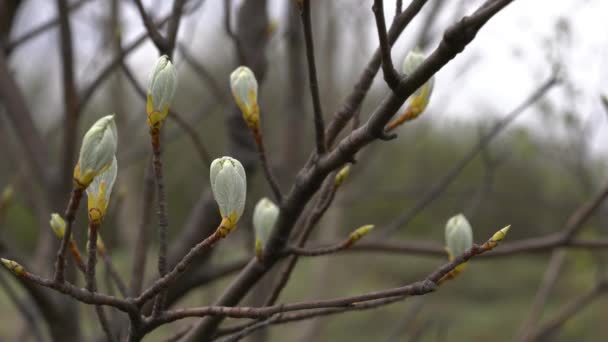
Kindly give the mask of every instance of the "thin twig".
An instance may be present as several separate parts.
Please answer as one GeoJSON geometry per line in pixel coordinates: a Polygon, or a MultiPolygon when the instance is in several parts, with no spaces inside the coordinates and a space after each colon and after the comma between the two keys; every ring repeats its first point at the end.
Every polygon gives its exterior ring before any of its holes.
{"type": "Polygon", "coordinates": [[[4,274],[0,273],[0,285],[9,299],[15,306],[19,312],[23,317],[23,319],[31,330],[31,332],[37,342],[43,342],[44,340],[42,333],[34,315],[30,310],[32,310],[28,306],[11,287],[4,277],[4,274]]]}
{"type": "Polygon", "coordinates": [[[260,163],[266,179],[273,193],[275,199],[279,204],[282,203],[283,197],[280,188],[276,179],[272,171],[268,162],[264,143],[262,134],[259,128],[253,128],[252,133],[257,146],[260,163]]]}
{"type": "Polygon", "coordinates": [[[560,310],[553,319],[541,325],[532,335],[529,341],[542,341],[554,334],[563,324],[591,303],[598,297],[604,294],[608,291],[608,284],[600,280],[592,289],[576,298],[560,310]]]}
{"type": "Polygon", "coordinates": [[[372,7],[376,22],[380,48],[382,62],[381,64],[385,81],[391,89],[395,89],[399,83],[400,77],[393,65],[391,54],[391,46],[388,40],[385,21],[383,0],[374,0],[374,3],[372,7]]]}
{"type": "Polygon", "coordinates": [[[440,179],[406,212],[386,227],[379,229],[384,235],[388,236],[394,233],[410,222],[421,212],[444,192],[448,187],[474,158],[492,142],[501,132],[527,109],[545,95],[558,81],[554,74],[536,89],[520,104],[503,118],[469,150],[462,159],[452,166],[446,174],[440,179]]]}
{"type": "Polygon", "coordinates": [[[551,256],[548,265],[545,270],[542,281],[537,291],[533,301],[528,315],[526,319],[522,324],[517,335],[518,336],[516,340],[522,342],[529,341],[537,325],[543,309],[551,293],[557,284],[558,278],[565,263],[566,252],[562,250],[555,250],[551,256]]]}
{"type": "Polygon", "coordinates": [[[104,262],[107,271],[114,284],[117,288],[121,295],[126,298],[129,294],[127,287],[124,281],[115,267],[110,257],[107,253],[107,251],[102,251],[98,249],[98,253],[101,257],[104,262]]]}
{"type": "MultiPolygon", "coordinates": [[[[160,277],[164,277],[167,272],[168,227],[167,202],[162,170],[161,150],[160,141],[160,129],[152,128],[150,132],[151,133],[152,147],[153,152],[152,161],[155,179],[158,209],[159,231],[158,269],[160,277]]],[[[164,301],[164,295],[161,293],[155,302],[153,311],[155,315],[163,309],[164,301]]]]}
{"type": "Polygon", "coordinates": [[[148,15],[145,9],[141,0],[133,0],[137,8],[144,25],[147,31],[149,36],[158,50],[162,54],[166,54],[166,51],[168,51],[168,43],[166,39],[161,35],[157,27],[152,20],[148,15]]]}
{"type": "Polygon", "coordinates": [[[95,271],[97,259],[97,242],[99,226],[99,223],[93,222],[89,222],[89,238],[87,247],[88,257],[86,268],[86,286],[87,290],[93,292],[95,287],[95,271]]]}
{"type": "Polygon", "coordinates": [[[154,195],[154,181],[151,158],[145,170],[144,179],[144,186],[142,204],[142,215],[140,224],[138,228],[137,237],[132,267],[132,276],[129,289],[130,289],[129,293],[131,296],[135,296],[139,295],[142,289],[143,281],[145,274],[148,246],[148,231],[154,195]]]}
{"type": "Polygon", "coordinates": [[[320,98],[317,75],[314,53],[314,46],[311,19],[310,0],[302,0],[297,3],[301,4],[300,8],[306,51],[307,60],[309,75],[309,83],[313,106],[314,114],[315,135],[316,141],[317,153],[319,156],[325,153],[326,149],[325,140],[325,125],[323,119],[323,115],[320,98]]]}
{"type": "Polygon", "coordinates": [[[139,296],[134,301],[139,307],[151,298],[167,288],[170,283],[174,281],[185,272],[194,259],[202,252],[211,247],[223,237],[222,233],[220,232],[222,227],[220,227],[215,232],[192,248],[179,262],[171,271],[156,281],[139,296]]]}
{"type": "MultiPolygon", "coordinates": [[[[7,55],[14,51],[14,50],[32,39],[37,37],[41,34],[46,32],[58,25],[60,21],[58,17],[49,20],[45,22],[25,33],[19,36],[6,44],[5,48],[5,52],[7,55]]],[[[68,6],[68,12],[73,12],[81,8],[85,4],[90,2],[93,0],[79,0],[69,5],[68,6]]]]}
{"type": "Polygon", "coordinates": [[[74,69],[74,56],[72,42],[72,31],[69,18],[68,0],[57,0],[57,8],[59,16],[62,74],[64,115],[62,168],[60,172],[60,191],[69,191],[70,182],[74,165],[74,158],[76,151],[76,146],[79,116],[79,100],[75,82],[74,69]]]}
{"type": "Polygon", "coordinates": [[[80,187],[73,187],[68,205],[64,215],[66,223],[66,227],[64,235],[61,242],[60,247],[57,253],[55,265],[54,281],[61,284],[65,280],[64,276],[66,263],[65,257],[67,249],[72,233],[72,228],[75,218],[76,212],[79,206],[84,189],[80,187]]]}
{"type": "Polygon", "coordinates": [[[186,309],[179,309],[163,312],[159,317],[147,319],[147,323],[152,327],[188,317],[220,316],[238,318],[267,318],[279,313],[287,312],[335,307],[347,307],[357,303],[386,298],[416,296],[423,295],[435,291],[438,287],[455,268],[472,258],[496,247],[496,242],[490,239],[482,245],[474,245],[464,253],[438,268],[423,280],[400,287],[378,291],[365,293],[360,295],[323,300],[318,300],[260,307],[236,307],[214,306],[186,309]]]}

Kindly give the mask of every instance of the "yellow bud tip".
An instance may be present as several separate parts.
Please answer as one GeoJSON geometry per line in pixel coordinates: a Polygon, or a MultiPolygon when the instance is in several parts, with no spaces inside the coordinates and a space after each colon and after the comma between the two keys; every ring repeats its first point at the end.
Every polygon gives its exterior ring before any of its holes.
{"type": "Polygon", "coordinates": [[[506,236],[511,226],[509,225],[508,225],[495,233],[490,240],[496,242],[498,242],[504,239],[506,236]]]}
{"type": "Polygon", "coordinates": [[[337,174],[335,178],[335,184],[336,186],[340,186],[347,178],[350,172],[350,165],[346,165],[348,166],[343,167],[337,174]]]}
{"type": "Polygon", "coordinates": [[[13,187],[9,185],[5,187],[2,193],[0,201],[3,203],[9,203],[12,199],[14,192],[13,187]]]}
{"type": "Polygon", "coordinates": [[[3,258],[0,258],[0,261],[3,265],[5,267],[16,275],[18,276],[22,276],[25,272],[24,268],[18,263],[12,260],[7,259],[3,258]]]}
{"type": "Polygon", "coordinates": [[[53,213],[49,222],[50,225],[53,231],[57,237],[61,239],[64,237],[65,231],[65,227],[66,225],[64,220],[59,214],[55,213],[53,213]]]}
{"type": "Polygon", "coordinates": [[[255,243],[255,252],[258,259],[261,259],[262,251],[263,253],[262,241],[258,238],[256,238],[255,243]]]}
{"type": "Polygon", "coordinates": [[[359,228],[358,228],[350,234],[349,240],[353,243],[359,240],[369,233],[371,231],[374,229],[374,225],[366,225],[359,228]]]}

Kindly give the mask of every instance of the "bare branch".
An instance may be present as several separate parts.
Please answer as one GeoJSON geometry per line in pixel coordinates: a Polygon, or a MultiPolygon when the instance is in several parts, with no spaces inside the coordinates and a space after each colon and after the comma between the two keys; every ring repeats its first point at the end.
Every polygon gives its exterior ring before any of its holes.
{"type": "Polygon", "coordinates": [[[316,151],[319,156],[324,154],[326,150],[325,135],[325,127],[323,119],[323,115],[320,98],[316,68],[314,53],[314,46],[311,19],[310,0],[304,0],[297,2],[300,6],[301,17],[305,41],[309,75],[309,83],[313,106],[314,112],[315,135],[317,151],[316,151]]]}
{"type": "Polygon", "coordinates": [[[390,89],[395,89],[400,81],[400,77],[393,65],[391,54],[391,46],[388,40],[385,21],[383,0],[375,0],[372,9],[375,16],[379,41],[382,62],[381,64],[383,71],[385,81],[390,89]]]}

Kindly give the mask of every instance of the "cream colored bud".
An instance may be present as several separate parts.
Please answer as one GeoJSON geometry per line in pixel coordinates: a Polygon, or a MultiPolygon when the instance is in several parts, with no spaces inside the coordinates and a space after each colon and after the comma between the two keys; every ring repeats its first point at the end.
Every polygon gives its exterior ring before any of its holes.
{"type": "Polygon", "coordinates": [[[245,171],[241,163],[236,159],[229,157],[223,157],[214,160],[210,167],[210,180],[213,193],[219,208],[222,218],[229,220],[227,221],[229,231],[235,227],[244,210],[247,184],[245,171]]]}
{"type": "MultiPolygon", "coordinates": [[[[434,76],[433,76],[410,96],[409,100],[409,107],[415,116],[419,115],[427,108],[434,86],[434,76]]],[[[424,61],[426,57],[420,50],[414,49],[408,53],[403,62],[402,71],[405,75],[409,75],[415,71],[424,61]]]]}
{"type": "Polygon", "coordinates": [[[254,73],[247,66],[240,66],[231,73],[230,78],[230,84],[232,93],[237,104],[241,110],[244,118],[249,127],[258,127],[259,123],[259,110],[257,98],[258,94],[258,84],[254,73]]]}
{"type": "Polygon", "coordinates": [[[374,225],[365,225],[358,228],[350,234],[349,239],[351,243],[354,243],[358,241],[374,229],[374,225]]]}
{"type": "Polygon", "coordinates": [[[18,263],[12,260],[7,259],[3,258],[0,258],[0,261],[4,266],[5,267],[16,275],[19,276],[23,276],[21,275],[25,274],[25,269],[18,263]]]}
{"type": "Polygon", "coordinates": [[[114,118],[114,114],[101,118],[88,130],[83,139],[79,156],[79,160],[74,172],[74,178],[77,185],[86,188],[96,176],[107,169],[111,164],[117,150],[118,136],[114,118]]]}
{"type": "Polygon", "coordinates": [[[175,69],[168,56],[162,55],[156,62],[148,80],[148,90],[147,105],[148,123],[152,128],[162,123],[167,115],[175,94],[177,86],[177,75],[175,69]]]}
{"type": "Polygon", "coordinates": [[[336,175],[335,180],[335,184],[336,186],[340,186],[348,177],[350,172],[350,165],[345,165],[336,175]]]}
{"type": "Polygon", "coordinates": [[[256,204],[253,215],[253,223],[256,242],[256,248],[264,249],[269,236],[279,215],[279,207],[267,198],[263,198],[256,204]]]}
{"type": "Polygon", "coordinates": [[[95,223],[100,223],[105,215],[114,183],[117,175],[117,159],[114,157],[110,166],[107,170],[97,176],[94,179],[86,190],[88,202],[89,221],[95,223]]]}
{"type": "Polygon", "coordinates": [[[458,214],[448,220],[445,229],[445,233],[446,247],[451,259],[462,254],[473,246],[473,234],[471,226],[465,216],[461,214],[458,214]]]}
{"type": "Polygon", "coordinates": [[[508,225],[495,233],[491,238],[490,240],[494,242],[499,242],[503,240],[506,236],[511,226],[509,225],[508,225]]]}
{"type": "Polygon", "coordinates": [[[49,222],[52,229],[55,234],[59,239],[63,238],[65,234],[66,224],[64,220],[59,214],[55,213],[53,213],[49,222]]]}
{"type": "Polygon", "coordinates": [[[10,203],[13,197],[14,193],[13,187],[11,185],[7,185],[3,190],[1,195],[0,198],[0,203],[3,205],[10,203]]]}

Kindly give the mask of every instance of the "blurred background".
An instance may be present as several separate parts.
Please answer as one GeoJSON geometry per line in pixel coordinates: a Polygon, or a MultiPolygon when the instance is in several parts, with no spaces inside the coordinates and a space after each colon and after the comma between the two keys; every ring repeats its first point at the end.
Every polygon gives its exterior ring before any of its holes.
{"type": "MultiPolygon", "coordinates": [[[[369,237],[394,241],[423,241],[443,245],[444,223],[455,214],[464,213],[472,224],[476,242],[482,242],[505,225],[512,224],[509,241],[552,234],[562,229],[571,214],[608,184],[608,107],[602,104],[601,95],[608,93],[608,37],[604,31],[608,3],[600,0],[564,0],[548,2],[519,0],[505,8],[482,29],[472,44],[435,76],[435,88],[429,107],[422,117],[399,128],[397,140],[375,143],[360,152],[350,176],[316,230],[311,244],[337,241],[362,224],[373,224],[381,228],[369,237]],[[442,191],[420,211],[411,211],[494,127],[557,73],[561,82],[552,85],[476,154],[442,191]]],[[[548,251],[472,262],[466,272],[435,293],[371,311],[355,312],[278,326],[248,338],[252,341],[512,341],[520,338],[552,253],[548,251]]],[[[129,274],[141,211],[141,196],[149,150],[144,103],[132,81],[145,88],[147,74],[158,55],[152,43],[147,39],[124,59],[134,81],[117,67],[84,104],[78,127],[78,139],[98,117],[115,111],[120,135],[118,181],[102,234],[121,273],[129,274]]],[[[263,51],[268,66],[260,90],[262,124],[268,156],[285,192],[314,146],[313,122],[300,21],[292,1],[267,0],[268,40],[263,51]]],[[[174,60],[178,68],[179,84],[173,107],[199,137],[208,157],[214,159],[231,151],[225,122],[233,108],[227,75],[238,65],[234,45],[226,33],[224,1],[213,0],[189,1],[180,29],[174,60]]],[[[378,45],[371,0],[312,1],[314,35],[322,105],[327,120],[338,110],[378,45]]],[[[387,253],[348,253],[301,260],[280,302],[349,295],[396,286],[421,279],[442,262],[441,258],[387,253]]],[[[59,35],[57,27],[13,47],[6,56],[13,75],[25,97],[35,125],[47,147],[50,172],[59,172],[63,105],[59,35]]],[[[78,90],[85,89],[124,47],[137,40],[146,31],[132,1],[73,1],[71,16],[74,50],[74,73],[78,90]]],[[[0,102],[0,189],[12,188],[14,195],[0,207],[0,241],[38,265],[46,265],[50,247],[41,243],[41,235],[48,235],[48,217],[37,211],[21,143],[0,102]]],[[[171,121],[166,125],[164,163],[168,195],[171,238],[177,239],[202,191],[208,189],[208,163],[183,129],[171,121]]],[[[562,307],[594,287],[608,261],[604,250],[576,250],[564,251],[555,284],[538,316],[539,323],[551,319],[562,307]]],[[[438,44],[446,27],[478,8],[478,0],[430,1],[394,45],[391,56],[398,67],[409,50],[416,47],[429,54],[438,44]]],[[[554,341],[604,341],[607,337],[608,297],[598,295],[548,339],[554,341]]],[[[27,303],[26,294],[7,272],[1,272],[0,341],[35,341],[6,293],[6,285],[27,303]]],[[[14,41],[57,16],[55,1],[22,0],[4,45],[14,41]]],[[[237,260],[253,253],[252,229],[245,221],[235,235],[218,245],[210,264],[237,260]]],[[[189,292],[176,306],[199,306],[212,302],[231,278],[226,277],[189,292]]],[[[601,207],[579,236],[592,239],[608,236],[608,208],[601,207]]],[[[376,78],[359,114],[364,121],[389,91],[380,75],[376,78]]],[[[272,195],[260,172],[250,179],[247,216],[259,198],[272,195]]],[[[87,336],[99,334],[92,308],[78,305],[87,336]]],[[[171,1],[143,1],[152,18],[161,18],[171,11],[171,1]]],[[[157,330],[145,340],[160,341],[194,321],[184,320],[157,330]]],[[[76,237],[84,247],[86,218],[83,210],[76,223],[76,237]]],[[[153,234],[147,263],[149,276],[154,274],[156,242],[153,234]]],[[[389,26],[395,12],[395,1],[385,1],[385,13],[389,26]]],[[[231,6],[235,18],[243,1],[234,1],[231,6]]],[[[39,266],[39,274],[50,275],[53,268],[39,266]]],[[[156,219],[153,215],[149,231],[156,231],[156,219]]]]}

